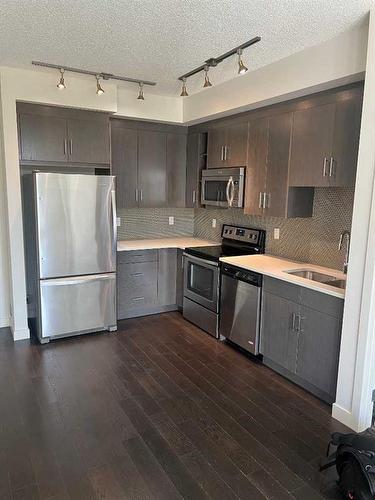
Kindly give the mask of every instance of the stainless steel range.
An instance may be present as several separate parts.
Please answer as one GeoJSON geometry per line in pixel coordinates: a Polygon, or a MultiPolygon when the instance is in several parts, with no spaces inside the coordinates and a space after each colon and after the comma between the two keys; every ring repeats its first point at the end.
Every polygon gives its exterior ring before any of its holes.
{"type": "Polygon", "coordinates": [[[184,289],[183,312],[184,317],[215,337],[219,337],[220,289],[221,278],[220,267],[220,257],[229,256],[257,254],[264,253],[265,241],[265,231],[258,229],[253,229],[239,226],[223,225],[222,232],[222,244],[217,246],[186,248],[184,254],[184,289]]]}

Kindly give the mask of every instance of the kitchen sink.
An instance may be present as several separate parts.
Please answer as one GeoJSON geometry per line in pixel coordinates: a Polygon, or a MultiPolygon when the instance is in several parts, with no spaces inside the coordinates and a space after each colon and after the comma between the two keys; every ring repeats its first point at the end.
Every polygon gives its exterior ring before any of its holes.
{"type": "Polygon", "coordinates": [[[338,281],[336,277],[334,276],[321,273],[308,269],[300,269],[302,270],[297,270],[285,271],[285,272],[294,276],[300,277],[314,281],[322,283],[326,283],[334,281],[338,281]]]}
{"type": "Polygon", "coordinates": [[[296,270],[284,271],[288,274],[295,276],[300,277],[314,281],[324,284],[343,289],[347,288],[346,287],[346,279],[339,279],[334,276],[322,273],[309,269],[300,269],[296,270]]]}
{"type": "Polygon", "coordinates": [[[335,279],[337,280],[330,281],[325,284],[327,284],[331,286],[333,286],[341,289],[345,289],[346,287],[346,280],[342,279],[335,279]]]}

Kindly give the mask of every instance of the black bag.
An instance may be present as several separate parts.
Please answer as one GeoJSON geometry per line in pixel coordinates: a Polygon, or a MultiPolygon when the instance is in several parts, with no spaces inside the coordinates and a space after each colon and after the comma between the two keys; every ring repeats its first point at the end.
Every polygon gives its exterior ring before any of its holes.
{"type": "Polygon", "coordinates": [[[327,449],[327,458],[321,464],[320,470],[324,470],[335,465],[339,476],[338,484],[345,498],[353,500],[370,500],[375,499],[375,430],[370,428],[361,433],[355,434],[348,434],[334,433],[327,449]],[[333,454],[329,454],[331,445],[338,447],[333,454]]]}

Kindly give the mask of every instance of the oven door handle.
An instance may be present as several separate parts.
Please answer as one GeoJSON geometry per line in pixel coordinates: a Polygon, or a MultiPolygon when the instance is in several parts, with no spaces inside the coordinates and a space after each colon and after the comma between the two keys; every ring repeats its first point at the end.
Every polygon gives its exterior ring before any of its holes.
{"type": "Polygon", "coordinates": [[[184,252],[183,255],[185,257],[194,262],[197,262],[203,264],[207,267],[211,266],[212,267],[219,267],[219,263],[208,261],[205,259],[201,258],[188,254],[184,252]]]}

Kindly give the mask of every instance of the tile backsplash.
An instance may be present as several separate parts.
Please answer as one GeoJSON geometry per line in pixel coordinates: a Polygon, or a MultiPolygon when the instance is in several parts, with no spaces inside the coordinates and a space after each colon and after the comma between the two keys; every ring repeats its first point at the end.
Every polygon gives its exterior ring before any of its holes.
{"type": "Polygon", "coordinates": [[[354,188],[315,188],[313,217],[304,219],[300,218],[290,219],[244,215],[241,209],[228,209],[204,208],[195,210],[179,208],[141,209],[118,209],[118,215],[121,219],[121,225],[118,229],[118,239],[123,240],[149,238],[158,238],[178,236],[195,236],[219,241],[221,237],[221,228],[223,223],[240,225],[265,229],[267,233],[266,244],[266,253],[314,264],[318,264],[341,270],[344,258],[343,251],[339,252],[338,247],[340,233],[344,230],[350,230],[351,226],[354,192],[354,188]],[[274,228],[280,228],[280,239],[276,241],[273,237],[274,228]],[[174,225],[168,225],[169,216],[174,216],[174,225]],[[217,228],[212,228],[212,218],[217,219],[217,228]]]}
{"type": "Polygon", "coordinates": [[[172,208],[136,209],[118,209],[117,215],[121,218],[121,226],[117,228],[119,240],[171,237],[176,236],[192,236],[194,232],[194,209],[172,208]],[[174,216],[174,225],[169,225],[169,217],[174,216]]]}
{"type": "Polygon", "coordinates": [[[340,233],[344,230],[350,230],[351,226],[354,195],[354,188],[315,188],[313,218],[298,218],[290,219],[244,215],[240,209],[199,209],[195,211],[195,225],[194,234],[199,237],[204,237],[210,239],[219,240],[221,235],[221,227],[223,223],[236,224],[265,229],[267,233],[266,242],[266,253],[310,263],[317,264],[337,269],[341,269],[344,257],[343,252],[339,252],[338,247],[340,233]],[[280,228],[280,239],[276,241],[273,237],[274,228],[280,228]],[[217,218],[217,228],[212,228],[212,218],[217,218]]]}

